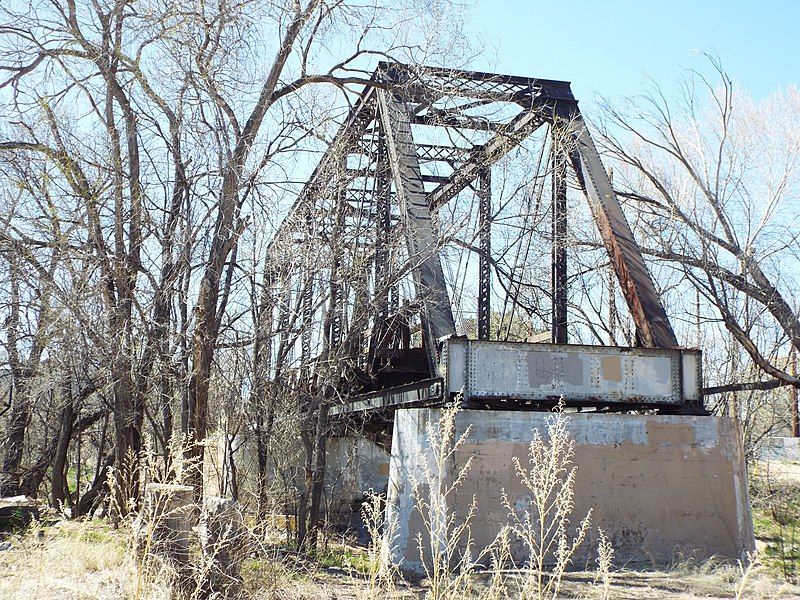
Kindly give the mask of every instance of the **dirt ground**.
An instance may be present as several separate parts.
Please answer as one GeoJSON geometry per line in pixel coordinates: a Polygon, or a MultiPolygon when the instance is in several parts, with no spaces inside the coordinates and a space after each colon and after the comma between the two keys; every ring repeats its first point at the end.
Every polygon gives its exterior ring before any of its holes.
{"type": "MultiPolygon", "coordinates": [[[[53,527],[33,531],[25,536],[10,539],[14,549],[0,551],[0,599],[40,600],[117,599],[166,600],[170,594],[167,586],[155,581],[143,582],[133,565],[125,536],[102,523],[84,523],[62,522],[53,527]]],[[[735,586],[742,576],[735,566],[683,564],[670,571],[633,571],[622,569],[613,571],[606,598],[640,600],[690,600],[704,598],[736,598],[735,586]]],[[[270,561],[260,561],[260,567],[246,569],[246,599],[327,600],[376,598],[375,591],[370,591],[364,579],[341,568],[315,568],[282,563],[279,567],[270,561]]],[[[781,582],[762,568],[755,568],[740,598],[759,599],[800,598],[800,587],[781,582]]],[[[578,572],[567,574],[560,598],[604,598],[602,586],[593,582],[593,573],[578,572]]],[[[398,584],[392,594],[380,593],[382,599],[392,597],[413,599],[425,597],[427,586],[423,583],[415,585],[398,584]]],[[[469,598],[483,598],[488,588],[487,577],[479,575],[472,579],[469,598]]],[[[505,576],[509,598],[516,598],[520,573],[508,572],[505,576]]]]}
{"type": "MultiPolygon", "coordinates": [[[[605,596],[602,585],[594,581],[594,573],[584,572],[574,572],[566,574],[559,598],[569,599],[650,600],[736,599],[735,585],[740,575],[737,569],[717,566],[697,569],[685,567],[670,571],[637,571],[619,570],[612,574],[610,585],[605,596]]],[[[317,575],[314,586],[298,585],[295,592],[297,598],[323,598],[329,600],[347,599],[360,600],[365,597],[364,591],[352,579],[342,575],[317,575]]],[[[800,599],[800,587],[781,582],[766,574],[755,572],[739,597],[743,599],[800,599]]],[[[395,595],[399,598],[415,599],[424,597],[427,590],[424,582],[417,586],[408,586],[397,589],[395,595]]],[[[479,576],[474,582],[470,598],[482,599],[489,584],[479,576]]],[[[508,598],[519,598],[517,581],[521,575],[515,573],[508,573],[508,598]]]]}

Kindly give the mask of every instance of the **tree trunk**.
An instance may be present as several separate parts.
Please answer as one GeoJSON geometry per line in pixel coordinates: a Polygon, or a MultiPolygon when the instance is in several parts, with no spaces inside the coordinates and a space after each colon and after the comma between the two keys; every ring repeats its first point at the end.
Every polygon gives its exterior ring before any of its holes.
{"type": "Polygon", "coordinates": [[[308,549],[308,514],[309,496],[312,487],[314,466],[314,446],[311,435],[311,424],[313,421],[313,414],[309,407],[309,412],[303,417],[302,421],[300,434],[305,454],[304,479],[303,488],[299,498],[297,514],[297,528],[298,546],[302,549],[308,549]]]}
{"type": "Polygon", "coordinates": [[[2,473],[0,473],[0,497],[14,496],[21,494],[21,466],[25,436],[30,416],[27,396],[22,386],[17,387],[16,378],[12,376],[12,392],[11,411],[6,428],[5,441],[5,452],[2,463],[2,473]]]}
{"type": "Polygon", "coordinates": [[[235,447],[234,449],[235,434],[231,434],[225,433],[225,455],[226,467],[224,470],[226,478],[225,484],[225,488],[233,500],[238,502],[239,498],[238,477],[238,470],[235,458],[235,447]]]}
{"type": "Polygon", "coordinates": [[[215,312],[218,293],[217,283],[209,283],[207,276],[202,283],[195,311],[195,327],[192,351],[192,362],[188,388],[188,402],[187,411],[188,431],[187,440],[188,446],[186,454],[189,461],[188,483],[194,488],[197,501],[202,502],[203,483],[204,444],[207,426],[207,411],[214,343],[216,336],[213,330],[216,319],[215,312]]]}
{"type": "Polygon", "coordinates": [[[51,505],[58,510],[71,503],[67,479],[68,466],[67,461],[69,448],[72,438],[74,422],[74,408],[69,383],[65,384],[64,405],[61,411],[61,424],[51,472],[51,505]]]}
{"type": "Polygon", "coordinates": [[[103,497],[107,492],[107,471],[109,467],[113,465],[114,454],[110,453],[98,464],[98,468],[94,479],[90,487],[77,501],[73,512],[73,517],[78,517],[91,514],[99,504],[103,497]]]}
{"type": "Polygon", "coordinates": [[[257,490],[257,507],[259,521],[263,520],[266,513],[266,509],[268,501],[267,486],[267,436],[264,430],[263,417],[257,413],[254,430],[256,445],[256,453],[258,473],[257,490]]]}
{"type": "Polygon", "coordinates": [[[128,513],[130,498],[137,502],[140,494],[139,470],[138,466],[141,449],[141,430],[142,416],[137,408],[131,377],[131,362],[125,354],[128,350],[120,343],[117,349],[119,356],[112,361],[112,376],[114,396],[115,454],[114,463],[116,467],[117,482],[114,488],[117,496],[116,501],[122,516],[128,513]]]}
{"type": "Polygon", "coordinates": [[[34,465],[23,472],[20,483],[20,492],[31,497],[37,497],[40,486],[53,462],[60,436],[60,427],[58,427],[52,436],[43,441],[40,455],[34,465]]]}
{"type": "Polygon", "coordinates": [[[327,434],[327,416],[328,410],[327,403],[323,403],[319,408],[315,436],[314,461],[314,469],[311,483],[308,534],[308,548],[316,548],[319,527],[325,476],[326,458],[325,453],[327,434]]]}
{"type": "Polygon", "coordinates": [[[7,344],[8,360],[11,373],[11,413],[6,426],[5,448],[0,475],[0,497],[20,495],[20,472],[26,431],[30,417],[29,399],[24,381],[23,364],[17,347],[19,331],[20,305],[20,295],[16,256],[12,250],[9,260],[10,284],[10,312],[7,322],[7,344]]]}

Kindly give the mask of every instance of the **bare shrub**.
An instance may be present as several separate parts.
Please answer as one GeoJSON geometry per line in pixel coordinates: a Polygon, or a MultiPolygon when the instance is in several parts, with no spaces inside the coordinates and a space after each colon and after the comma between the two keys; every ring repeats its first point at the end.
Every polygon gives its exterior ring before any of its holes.
{"type": "Polygon", "coordinates": [[[488,588],[482,596],[483,600],[504,600],[509,597],[508,590],[508,569],[513,566],[513,560],[511,554],[511,541],[512,531],[510,527],[504,525],[499,532],[494,542],[488,550],[490,562],[490,571],[491,575],[488,588]]]}
{"type": "Polygon", "coordinates": [[[748,553],[747,562],[739,561],[738,565],[740,574],[739,579],[735,582],[734,589],[736,600],[742,600],[745,596],[745,591],[752,577],[762,568],[759,562],[757,552],[748,553]]]}
{"type": "Polygon", "coordinates": [[[368,534],[366,581],[364,587],[360,591],[359,597],[365,600],[376,600],[394,592],[394,580],[397,573],[397,567],[392,564],[389,555],[389,548],[396,538],[397,532],[397,523],[396,519],[389,517],[384,509],[384,500],[379,494],[369,493],[361,509],[362,519],[368,534]]]}
{"type": "Polygon", "coordinates": [[[613,565],[614,553],[613,545],[602,528],[598,528],[598,542],[596,562],[597,566],[594,583],[600,585],[601,597],[604,600],[610,599],[611,585],[611,570],[613,565]]]}

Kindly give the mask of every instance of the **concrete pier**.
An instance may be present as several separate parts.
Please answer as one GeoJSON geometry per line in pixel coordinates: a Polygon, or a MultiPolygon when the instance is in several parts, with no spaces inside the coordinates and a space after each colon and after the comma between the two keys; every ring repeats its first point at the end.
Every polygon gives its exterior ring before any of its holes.
{"type": "MultiPolygon", "coordinates": [[[[737,561],[755,548],[743,453],[737,424],[733,420],[704,416],[671,416],[620,414],[571,413],[567,427],[575,443],[574,464],[578,466],[572,523],[576,523],[592,508],[592,536],[600,526],[613,543],[617,564],[667,565],[677,559],[693,558],[702,561],[713,556],[737,561]]],[[[476,553],[490,543],[509,516],[500,499],[504,489],[515,509],[524,510],[530,499],[517,477],[511,457],[517,457],[525,464],[533,428],[546,437],[546,412],[463,410],[456,417],[456,437],[471,428],[468,441],[458,449],[447,472],[453,474],[472,457],[472,464],[467,478],[448,500],[450,510],[463,514],[475,496],[478,508],[470,527],[476,553]]],[[[398,526],[391,553],[407,572],[422,571],[416,534],[426,535],[412,497],[412,479],[421,480],[420,467],[423,454],[427,449],[426,426],[440,418],[442,409],[397,409],[395,417],[388,491],[388,512],[398,526]]],[[[590,538],[576,558],[575,565],[592,564],[594,545],[590,538]]],[[[514,549],[515,560],[525,561],[524,547],[518,544],[514,549]]]]}
{"type": "Polygon", "coordinates": [[[776,436],[772,436],[763,444],[761,452],[761,459],[769,462],[800,463],[800,438],[776,436]]]}
{"type": "Polygon", "coordinates": [[[330,437],[326,444],[326,473],[325,477],[326,489],[329,496],[329,519],[356,530],[360,529],[360,511],[361,503],[367,493],[386,494],[388,485],[391,455],[376,444],[362,437],[330,437]]]}

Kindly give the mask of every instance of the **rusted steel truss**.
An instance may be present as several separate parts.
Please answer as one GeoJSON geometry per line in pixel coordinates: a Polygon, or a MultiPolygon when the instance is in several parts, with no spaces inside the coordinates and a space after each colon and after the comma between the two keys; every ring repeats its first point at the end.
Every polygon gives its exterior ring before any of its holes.
{"type": "MultiPolygon", "coordinates": [[[[350,374],[341,373],[343,396],[406,397],[390,391],[401,386],[431,390],[441,361],[441,341],[457,333],[440,250],[441,231],[448,226],[438,218],[445,205],[469,188],[478,198],[476,339],[491,340],[492,166],[542,126],[550,126],[552,182],[552,332],[548,342],[567,344],[567,170],[570,165],[588,200],[635,324],[639,346],[672,350],[679,345],[579,109],[568,82],[486,73],[381,63],[373,74],[373,84],[365,87],[277,233],[269,249],[272,289],[262,310],[278,315],[268,322],[283,322],[287,330],[277,333],[291,345],[291,332],[296,332],[304,363],[310,359],[312,335],[308,326],[315,311],[324,313],[319,360],[337,365],[350,360],[350,374]],[[407,271],[414,286],[415,300],[400,304],[400,280],[407,271]],[[316,242],[330,249],[325,258],[327,278],[312,274],[322,258],[313,251],[316,242]],[[514,108],[494,113],[477,110],[492,104],[514,108]],[[352,266],[346,281],[340,280],[344,263],[352,266]]],[[[383,406],[386,402],[361,400],[359,406],[383,406]]]]}

